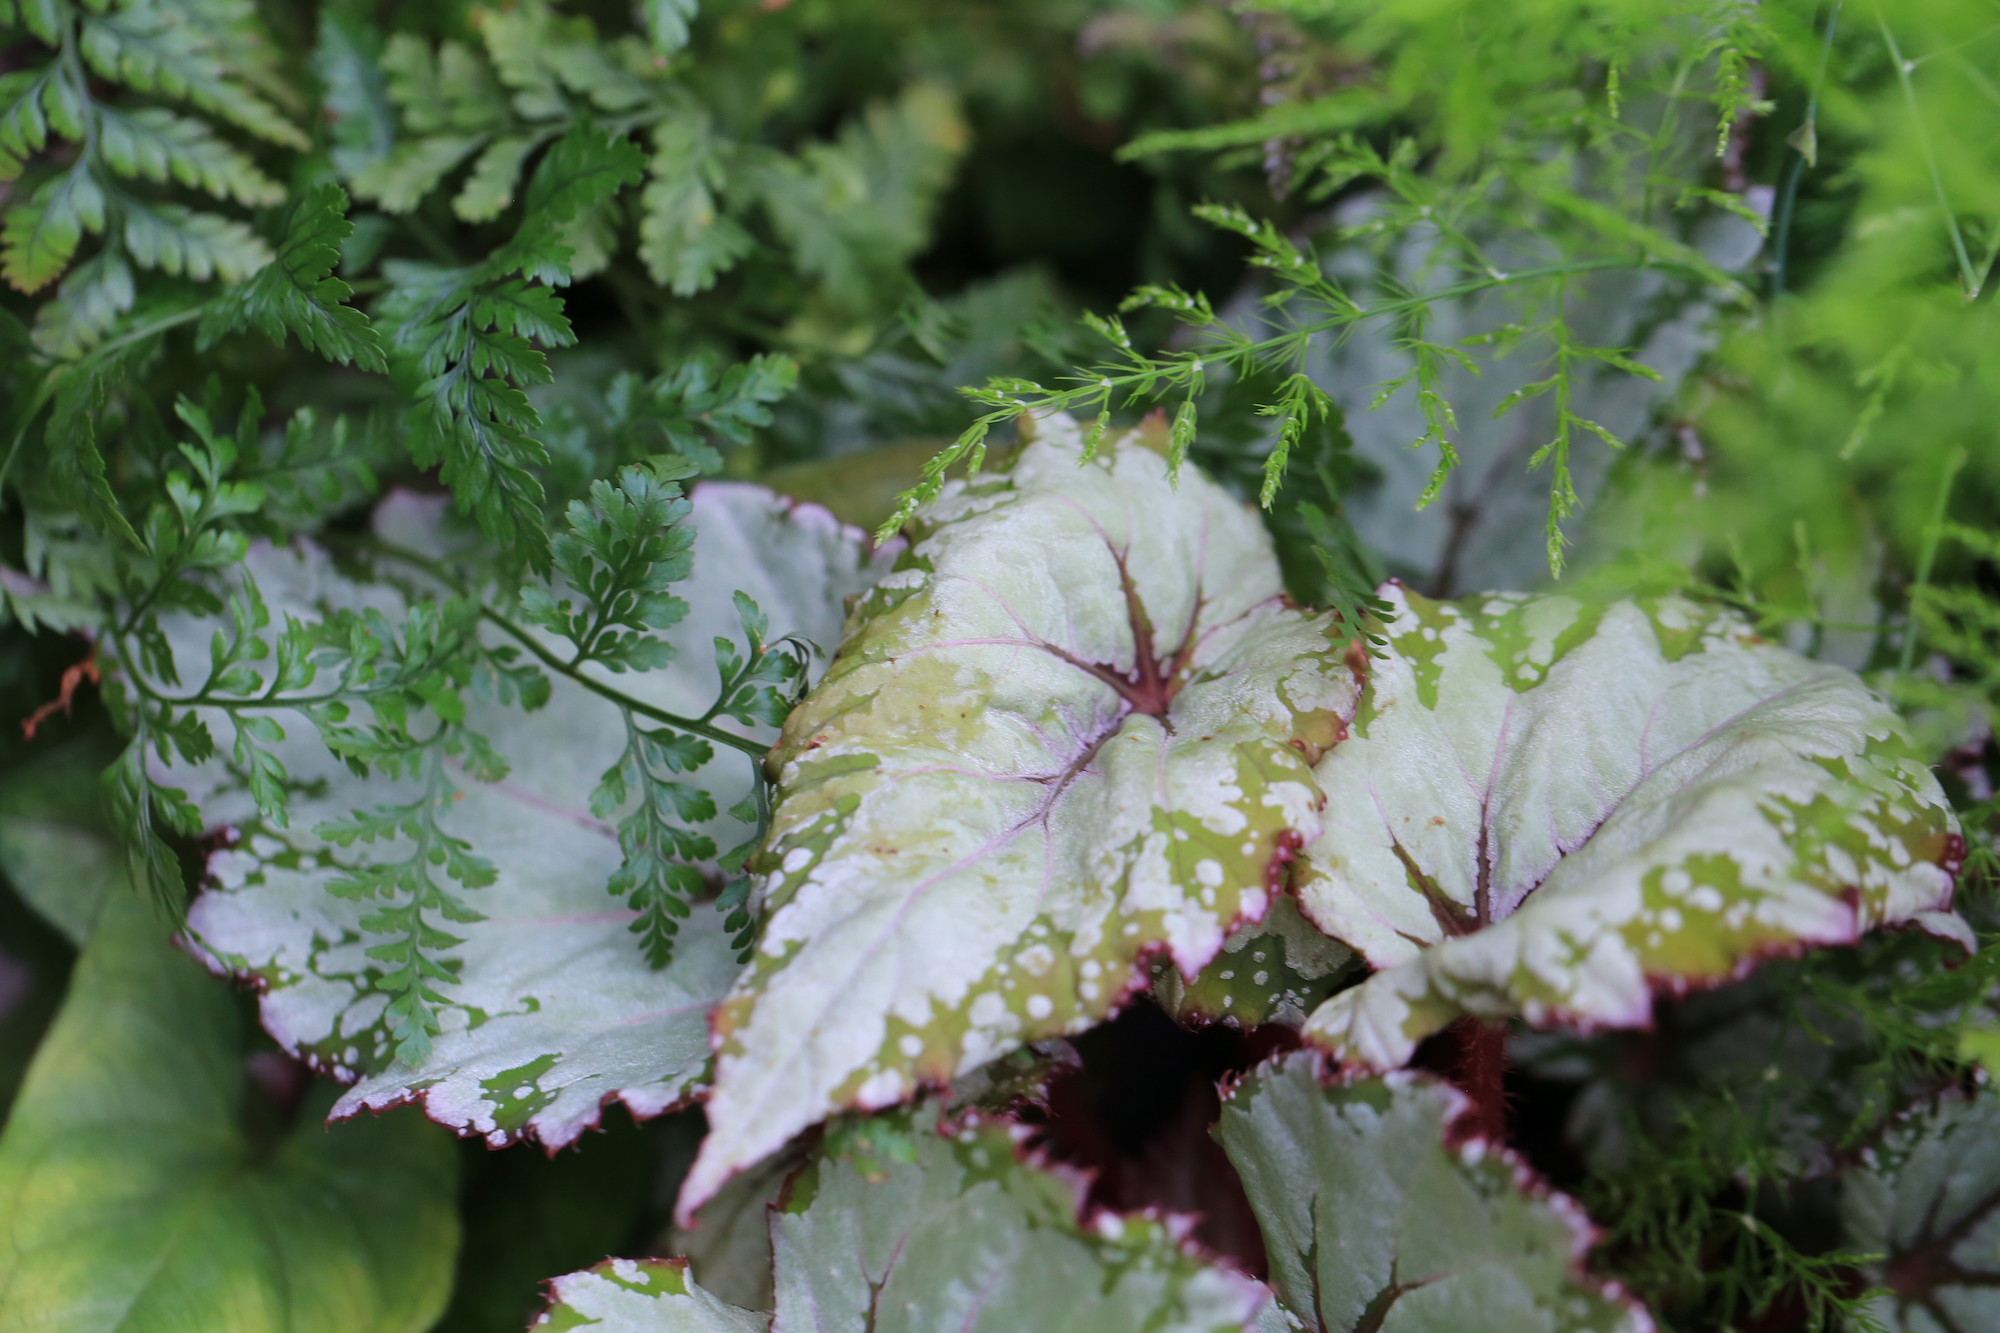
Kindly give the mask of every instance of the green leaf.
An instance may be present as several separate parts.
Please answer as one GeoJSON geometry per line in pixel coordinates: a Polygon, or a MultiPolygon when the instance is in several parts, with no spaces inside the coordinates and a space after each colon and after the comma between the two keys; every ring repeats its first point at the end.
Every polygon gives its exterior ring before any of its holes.
{"type": "Polygon", "coordinates": [[[496,273],[519,273],[531,279],[558,286],[571,280],[572,246],[565,244],[564,225],[616,194],[620,188],[637,183],[644,173],[644,155],[635,143],[577,123],[551,147],[534,172],[525,195],[523,221],[515,236],[488,261],[496,273]]]}
{"type": "Polygon", "coordinates": [[[915,84],[893,103],[879,104],[844,127],[837,141],[807,146],[796,159],[766,158],[755,177],[767,208],[801,272],[821,280],[830,296],[849,307],[864,304],[872,291],[900,286],[901,268],[928,240],[930,215],[968,141],[968,131],[953,93],[936,84],[915,84]]]}
{"type": "Polygon", "coordinates": [[[331,123],[332,159],[336,169],[346,180],[388,154],[395,140],[395,118],[380,57],[382,41],[374,27],[334,8],[323,8],[311,61],[323,89],[322,104],[331,123]]]}
{"type": "Polygon", "coordinates": [[[0,788],[0,871],[20,896],[80,949],[105,902],[115,894],[132,894],[124,854],[108,827],[99,798],[97,778],[101,761],[86,753],[73,751],[25,766],[0,788]]]}
{"type": "Polygon", "coordinates": [[[1654,993],[1725,982],[1766,956],[1808,945],[1846,943],[1881,925],[1911,921],[1971,944],[1970,931],[1948,910],[1962,841],[1947,801],[1928,770],[1910,754],[1895,715],[1849,673],[1765,643],[1737,618],[1676,598],[1591,605],[1567,597],[1494,594],[1439,604],[1386,584],[1396,615],[1349,735],[1316,769],[1328,801],[1325,834],[1307,846],[1296,891],[1313,922],[1361,951],[1378,972],[1361,986],[1332,997],[1307,1023],[1307,1038],[1358,1064],[1389,1069],[1407,1062],[1417,1042],[1461,1015],[1522,1015],[1535,1025],[1646,1026],[1654,993]]]}
{"type": "Polygon", "coordinates": [[[2000,1099],[1989,1082],[1969,1096],[1951,1092],[1894,1126],[1842,1183],[1841,1214],[1848,1246],[1882,1257],[1865,1271],[1868,1279],[1885,1287],[1870,1304],[1870,1312],[1888,1326],[1911,1333],[1955,1333],[1991,1327],[2000,1319],[2000,1099]]]}
{"type": "Polygon", "coordinates": [[[169,177],[193,189],[199,189],[219,199],[231,199],[248,207],[264,207],[283,201],[285,188],[267,176],[245,155],[218,137],[205,123],[157,108],[142,108],[128,112],[100,106],[97,111],[98,147],[108,165],[118,174],[165,183],[169,177]]]}
{"type": "Polygon", "coordinates": [[[737,221],[719,212],[715,191],[722,186],[723,170],[706,113],[695,112],[666,119],[654,127],[654,153],[649,168],[650,177],[641,197],[639,256],[656,282],[685,297],[706,289],[754,248],[753,238],[737,221]]]}
{"type": "MultiPolygon", "coordinates": [[[[189,935],[213,966],[258,983],[265,1026],[302,1060],[358,1082],[335,1107],[336,1116],[418,1100],[434,1119],[499,1144],[530,1136],[553,1148],[576,1140],[613,1099],[648,1117],[684,1101],[704,1077],[709,1059],[706,1013],[738,969],[721,913],[703,903],[680,926],[671,968],[652,970],[630,928],[638,918],[605,892],[622,859],[613,829],[590,810],[593,788],[627,740],[618,707],[559,677],[545,706],[535,712],[468,697],[465,716],[514,767],[504,784],[469,783],[440,823],[497,867],[497,879],[476,893],[480,921],[454,922],[456,978],[435,983],[441,1029],[421,1065],[392,1064],[393,1041],[361,923],[371,904],[330,896],[326,888],[364,858],[311,832],[323,820],[409,798],[414,784],[389,772],[359,778],[313,739],[314,723],[289,710],[274,713],[289,735],[272,748],[300,788],[292,794],[290,827],[271,828],[223,764],[183,774],[208,824],[242,830],[240,839],[208,860],[217,884],[189,908],[189,935]]],[[[843,599],[875,579],[860,537],[815,508],[792,509],[760,487],[705,486],[694,497],[695,568],[716,570],[715,581],[693,583],[683,639],[697,644],[736,625],[730,587],[747,588],[779,622],[830,640],[838,631],[843,599]]],[[[316,603],[394,605],[397,593],[335,576],[325,556],[254,549],[248,559],[276,620],[317,618],[316,603]]],[[[716,688],[699,654],[686,653],[668,669],[616,677],[617,686],[646,703],[698,717],[716,688]]],[[[440,507],[400,497],[385,504],[376,521],[384,537],[416,550],[436,550],[440,507]]],[[[724,811],[749,790],[750,761],[730,755],[690,777],[724,811]]],[[[719,846],[741,841],[751,829],[721,813],[702,828],[719,846]]],[[[198,623],[176,640],[190,664],[207,658],[198,623]]]]}
{"type": "Polygon", "coordinates": [[[323,1098],[310,1097],[296,1127],[268,1144],[253,1139],[244,1126],[245,1073],[235,1008],[225,988],[204,975],[163,938],[163,927],[136,897],[119,893],[108,902],[74,975],[68,999],[37,1055],[0,1143],[0,1278],[11,1322],[64,1333],[189,1331],[251,1333],[281,1327],[305,1333],[422,1333],[443,1308],[458,1239],[451,1145],[414,1116],[393,1117],[323,1130],[317,1122],[323,1098]]]}
{"type": "Polygon", "coordinates": [[[53,357],[65,359],[76,358],[100,341],[121,316],[132,308],[136,294],[131,269],[119,249],[108,247],[68,272],[54,297],[36,311],[33,339],[36,346],[53,357]]]}
{"type": "Polygon", "coordinates": [[[271,262],[270,247],[246,224],[217,214],[195,211],[173,203],[147,204],[128,198],[121,200],[124,245],[134,264],[201,281],[219,276],[226,281],[241,281],[271,262]]]}
{"type": "Polygon", "coordinates": [[[1314,1333],[1380,1329],[1406,1333],[1451,1333],[1474,1328],[1499,1333],[1643,1333],[1653,1326],[1643,1311],[1581,1273],[1590,1230],[1575,1203],[1542,1187],[1508,1151],[1477,1140],[1460,1141],[1456,1123],[1467,1110],[1466,1098],[1446,1086],[1405,1074],[1334,1084],[1322,1083],[1316,1056],[1300,1053],[1264,1064],[1230,1094],[1214,1132],[1236,1168],[1259,1224],[1279,1297],[1314,1333]]]}
{"type": "Polygon", "coordinates": [[[685,1216],[733,1173],[838,1108],[890,1106],[1034,1040],[1079,1031],[1113,1012],[1146,978],[1143,959],[1164,950],[1188,978],[1210,963],[1234,928],[1263,917],[1294,850],[1318,835],[1320,797],[1309,765],[1339,736],[1356,697],[1329,622],[1286,607],[1267,533],[1255,513],[1190,468],[1175,487],[1139,434],[1122,437],[1081,468],[1078,427],[1062,416],[1027,426],[1031,441],[1009,472],[955,483],[915,521],[921,538],[896,574],[861,606],[830,675],[791,716],[769,764],[781,787],[759,885],[768,920],[755,960],[714,1018],[719,1063],[708,1138],[681,1197],[685,1216]]]}
{"type": "Polygon", "coordinates": [[[820,1154],[792,1183],[771,1224],[776,1264],[776,1327],[871,1325],[882,1333],[922,1333],[947,1328],[976,1333],[1101,1333],[1243,1329],[1270,1305],[1270,1293],[1259,1284],[1189,1254],[1166,1219],[1105,1213],[1079,1218],[1083,1180],[1018,1158],[1011,1126],[970,1118],[954,1126],[939,1125],[933,1109],[857,1120],[832,1129],[820,1154]]]}
{"type": "MultiPolygon", "coordinates": [[[[840,1124],[787,1187],[769,1222],[775,1265],[775,1328],[867,1328],[877,1333],[1019,1333],[1204,1333],[1273,1327],[1271,1294],[1259,1283],[1200,1259],[1181,1244],[1184,1227],[1167,1218],[1101,1212],[1082,1217],[1083,1178],[1020,1157],[1013,1126],[972,1116],[944,1125],[936,1106],[840,1124]]],[[[624,1329],[759,1330],[770,1317],[728,1307],[694,1285],[684,1260],[639,1265],[617,1260],[556,1281],[552,1327],[624,1329]]]]}
{"type": "Polygon", "coordinates": [[[698,8],[698,0],[642,0],[642,17],[647,34],[655,49],[664,55],[671,55],[686,45],[690,34],[690,26],[698,8]]]}
{"type": "Polygon", "coordinates": [[[14,179],[21,173],[24,159],[47,145],[49,127],[42,102],[56,68],[52,66],[16,71],[0,77],[0,179],[14,179]]]}
{"type": "Polygon", "coordinates": [[[387,213],[410,213],[441,180],[487,141],[484,135],[440,135],[404,141],[384,156],[357,169],[349,179],[357,197],[379,204],[387,213]]]}
{"type": "Polygon", "coordinates": [[[199,345],[204,349],[225,333],[252,326],[282,347],[288,330],[307,348],[334,362],[372,371],[386,371],[387,363],[375,331],[363,313],[345,304],[353,289],[331,274],[340,262],[339,242],[354,230],[345,217],[347,197],[337,185],[323,184],[304,194],[289,214],[275,260],[246,282],[217,298],[199,324],[199,345]]]}
{"type": "Polygon", "coordinates": [[[453,210],[463,220],[470,222],[489,221],[499,216],[513,201],[515,189],[527,156],[546,139],[544,134],[522,134],[498,138],[489,143],[480,155],[453,202],[453,210]]]}
{"type": "Polygon", "coordinates": [[[8,209],[0,233],[0,271],[12,285],[25,292],[34,292],[59,275],[70,261],[85,231],[100,232],[105,224],[105,198],[86,161],[81,161],[41,184],[27,200],[8,209]]]}
{"type": "Polygon", "coordinates": [[[273,143],[304,152],[312,145],[306,135],[265,99],[231,75],[237,72],[207,23],[180,0],[128,0],[114,11],[100,12],[88,7],[78,18],[78,44],[86,62],[101,77],[146,92],[183,99],[273,143]]]}
{"type": "Polygon", "coordinates": [[[591,1268],[552,1279],[549,1309],[534,1326],[538,1333],[566,1333],[570,1330],[591,1329],[604,1333],[762,1333],[770,1327],[771,1315],[737,1308],[718,1299],[695,1283],[686,1259],[608,1259],[591,1268]]]}

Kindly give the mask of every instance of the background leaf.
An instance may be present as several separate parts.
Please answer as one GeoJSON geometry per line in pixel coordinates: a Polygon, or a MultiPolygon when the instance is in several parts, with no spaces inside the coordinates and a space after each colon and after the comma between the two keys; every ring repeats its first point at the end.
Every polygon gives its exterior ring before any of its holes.
{"type": "Polygon", "coordinates": [[[295,1329],[422,1333],[441,1310],[458,1233],[449,1142],[409,1114],[321,1131],[315,1120],[326,1099],[311,1097],[299,1126],[269,1142],[255,1141],[242,1125],[245,1076],[236,1015],[225,991],[164,941],[162,927],[139,898],[121,892],[111,898],[74,975],[69,999],[38,1054],[0,1143],[0,1280],[12,1318],[60,1332],[295,1329]]]}

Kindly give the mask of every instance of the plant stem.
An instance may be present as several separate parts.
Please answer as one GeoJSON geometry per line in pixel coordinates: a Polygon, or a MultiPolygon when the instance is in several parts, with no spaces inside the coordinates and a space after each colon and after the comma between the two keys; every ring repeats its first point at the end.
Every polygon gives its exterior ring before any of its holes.
{"type": "Polygon", "coordinates": [[[1469,1015],[1454,1022],[1449,1030],[1459,1046],[1452,1080],[1473,1102],[1468,1126],[1476,1134],[1497,1145],[1507,1142],[1507,1123],[1505,1083],[1507,1026],[1505,1020],[1494,1022],[1469,1015]]]}
{"type": "MultiPolygon", "coordinates": [[[[770,746],[750,738],[739,736],[699,719],[681,716],[639,700],[590,676],[553,654],[522,626],[479,600],[481,616],[509,635],[550,670],[639,715],[726,746],[761,760],[770,746]]],[[[439,561],[391,544],[377,541],[368,544],[385,555],[421,569],[461,595],[471,597],[469,589],[439,561]]]]}
{"type": "Polygon", "coordinates": [[[1898,682],[1907,676],[1913,664],[1918,635],[1915,611],[1917,605],[1928,585],[1948,512],[1950,496],[1958,473],[1968,459],[1963,447],[1955,447],[1947,457],[1932,513],[1924,531],[1916,579],[1909,596],[1905,628],[1897,672],[1898,682]]]}

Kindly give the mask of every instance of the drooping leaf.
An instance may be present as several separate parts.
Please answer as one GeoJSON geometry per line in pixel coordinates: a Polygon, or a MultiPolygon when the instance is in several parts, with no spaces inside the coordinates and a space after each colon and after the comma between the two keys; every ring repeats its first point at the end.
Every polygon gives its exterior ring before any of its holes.
{"type": "Polygon", "coordinates": [[[240,286],[217,298],[199,326],[200,343],[205,347],[224,333],[252,326],[282,346],[288,330],[306,347],[340,364],[381,372],[387,365],[375,331],[363,313],[345,304],[353,289],[332,274],[340,259],[339,242],[354,230],[346,218],[347,196],[337,185],[325,184],[302,196],[288,217],[276,259],[240,286]]]}
{"type": "Polygon", "coordinates": [[[1279,894],[1261,922],[1241,927],[1225,941],[1218,955],[1190,981],[1165,959],[1153,963],[1153,997],[1167,1012],[1185,1023],[1223,1022],[1247,1028],[1274,1021],[1297,1028],[1357,963],[1354,952],[1304,919],[1292,895],[1279,894]]]}
{"type": "MultiPolygon", "coordinates": [[[[335,1107],[336,1116],[417,1099],[434,1119],[499,1144],[530,1136],[552,1147],[575,1140],[613,1099],[646,1116],[687,1099],[708,1068],[707,1012],[738,969],[722,912],[705,903],[681,924],[671,967],[654,971],[628,928],[637,916],[605,891],[622,860],[616,829],[591,811],[592,792],[628,740],[618,709],[560,677],[539,712],[468,700],[467,722],[513,763],[504,783],[468,782],[448,815],[449,829],[497,867],[498,877],[471,897],[482,920],[452,923],[458,978],[439,984],[441,1029],[421,1066],[392,1063],[390,1031],[361,923],[370,907],[326,892],[357,855],[310,832],[321,821],[408,797],[409,781],[356,777],[327,755],[302,717],[278,714],[288,738],[272,746],[294,782],[325,781],[324,789],[293,793],[289,828],[272,828],[221,768],[193,791],[209,824],[236,827],[239,840],[209,860],[218,883],[189,909],[189,932],[213,967],[258,980],[266,1028],[302,1060],[358,1082],[335,1107]]],[[[747,590],[775,621],[832,640],[845,597],[874,581],[858,535],[818,509],[794,509],[757,486],[714,485],[695,491],[695,569],[714,573],[696,584],[680,636],[693,644],[738,631],[731,589],[747,590]]],[[[251,559],[272,611],[308,615],[320,602],[394,604],[398,593],[335,576],[322,557],[253,550],[251,559]]],[[[703,654],[687,652],[663,670],[601,676],[648,704],[697,717],[716,693],[715,670],[703,654]]],[[[419,549],[436,541],[437,510],[405,497],[386,506],[376,522],[388,538],[419,549]]],[[[747,764],[718,762],[687,779],[708,791],[715,810],[727,812],[748,790],[747,764]]],[[[704,828],[717,846],[730,847],[753,831],[733,814],[721,813],[704,828]]]]}
{"type": "Polygon", "coordinates": [[[608,1333],[762,1333],[770,1327],[771,1315],[737,1308],[708,1293],[694,1281],[686,1259],[608,1259],[591,1268],[550,1280],[550,1307],[534,1326],[537,1332],[558,1333],[587,1329],[608,1333]]]}
{"type": "MultiPolygon", "coordinates": [[[[1015,1127],[969,1115],[951,1124],[933,1106],[841,1123],[788,1184],[778,1207],[768,1215],[775,1276],[775,1329],[868,1329],[878,1333],[1019,1333],[1206,1333],[1267,1327],[1272,1295],[1261,1284],[1204,1261],[1183,1247],[1188,1219],[1083,1211],[1084,1178],[1020,1158],[1015,1127]]],[[[632,1323],[605,1320],[607,1329],[762,1329],[768,1316],[728,1307],[693,1285],[682,1260],[642,1267],[614,1262],[555,1282],[557,1293],[587,1292],[606,1316],[616,1310],[632,1323]],[[698,1312],[712,1322],[672,1322],[698,1312]],[[723,1323],[715,1305],[743,1322],[723,1323]],[[642,1295],[654,1312],[646,1323],[642,1295]]]]}
{"type": "Polygon", "coordinates": [[[680,1200],[684,1217],[729,1176],[837,1108],[887,1106],[949,1081],[1026,1042],[1080,1030],[1114,1011],[1146,977],[1145,959],[1164,952],[1192,978],[1242,921],[1261,919],[1295,849],[1318,835],[1320,799],[1309,764],[1340,735],[1356,695],[1328,626],[1285,605],[1268,539],[1255,513],[1192,471],[1172,485],[1163,458],[1129,435],[1079,469],[1080,432],[1066,417],[1026,427],[1032,438],[1009,471],[955,483],[918,521],[919,544],[863,606],[830,675],[791,717],[769,765],[781,785],[760,888],[768,923],[755,959],[715,1018],[719,1056],[709,1135],[680,1200]]]}
{"type": "Polygon", "coordinates": [[[410,1115],[321,1129],[325,1098],[309,1097],[295,1128],[267,1147],[253,1141],[241,1121],[245,1074],[235,1009],[226,990],[168,944],[162,924],[136,896],[120,892],[108,902],[75,973],[69,998],[38,1053],[0,1143],[0,1280],[10,1324],[62,1333],[257,1333],[279,1327],[312,1333],[423,1333],[443,1307],[458,1237],[449,1140],[410,1115]]]}
{"type": "Polygon", "coordinates": [[[1546,1190],[1507,1152],[1476,1139],[1456,1142],[1454,1123],[1466,1109],[1465,1097],[1441,1084],[1402,1073],[1339,1084],[1322,1083],[1317,1056],[1301,1052],[1263,1065],[1228,1097],[1215,1132],[1240,1175],[1261,1228],[1278,1297],[1315,1333],[1448,1333],[1476,1329],[1489,1333],[1650,1333],[1651,1321],[1642,1310],[1580,1274],[1590,1230],[1574,1202],[1546,1190]]]}
{"type": "Polygon", "coordinates": [[[1970,931],[1948,910],[1963,843],[1945,798],[1927,769],[1906,750],[1897,718],[1851,674],[1762,642],[1736,617],[1675,598],[1589,606],[1567,597],[1496,594],[1437,604],[1393,586],[1384,591],[1396,610],[1385,655],[1373,663],[1352,733],[1316,769],[1329,801],[1325,833],[1306,849],[1297,890],[1310,918],[1383,969],[1363,985],[1335,996],[1310,1018],[1306,1036],[1358,1064],[1387,1069],[1407,1062],[1417,1042],[1464,1013],[1602,1028],[1642,1026],[1650,1019],[1652,990],[1721,983],[1772,953],[1850,941],[1874,927],[1911,921],[1971,944],[1970,931]]]}
{"type": "Polygon", "coordinates": [[[1854,1249],[1883,1256],[1866,1276],[1889,1289],[1872,1302],[1870,1311],[1887,1326],[1913,1333],[1963,1333],[1995,1326],[2000,1319],[2000,1099],[1989,1082],[1970,1097],[1954,1094],[1900,1122],[1844,1180],[1841,1206],[1847,1244],[1854,1249]]]}

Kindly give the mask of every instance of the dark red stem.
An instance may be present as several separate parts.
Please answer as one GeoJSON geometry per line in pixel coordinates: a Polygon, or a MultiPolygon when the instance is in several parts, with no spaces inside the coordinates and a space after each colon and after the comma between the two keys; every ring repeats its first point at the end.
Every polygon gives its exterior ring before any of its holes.
{"type": "Polygon", "coordinates": [[[1472,1101],[1472,1111],[1460,1127],[1464,1130],[1484,1137],[1497,1144],[1507,1141],[1507,1117],[1505,1084],[1507,1028],[1505,1022],[1491,1023],[1469,1015],[1456,1021],[1451,1029],[1459,1050],[1453,1081],[1472,1101]]]}

